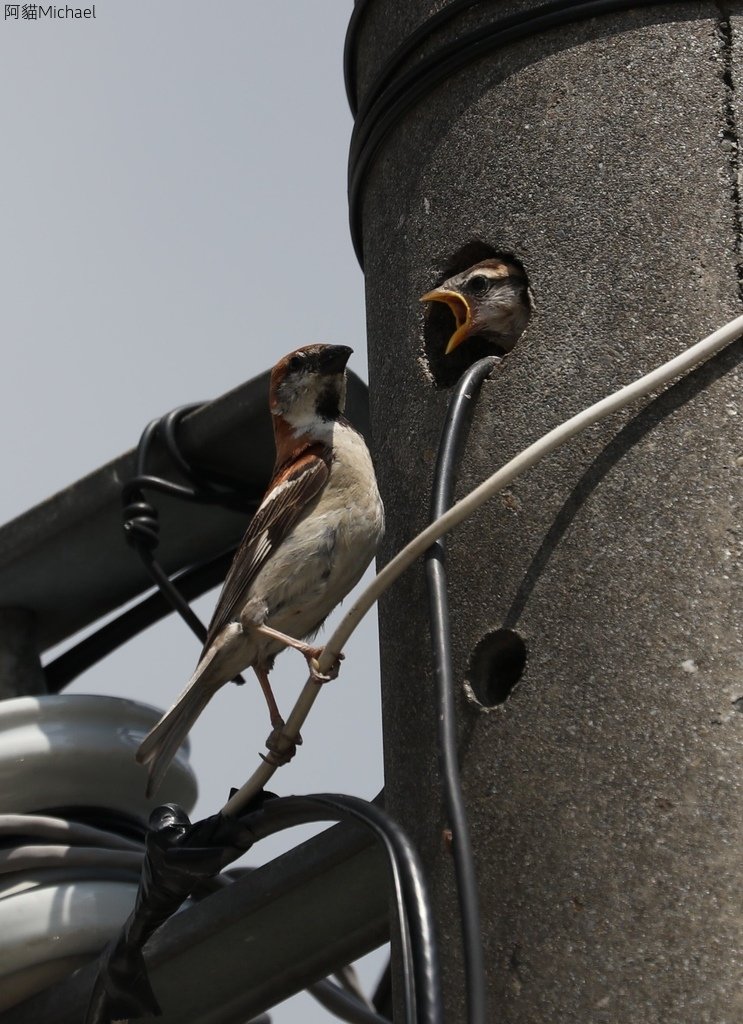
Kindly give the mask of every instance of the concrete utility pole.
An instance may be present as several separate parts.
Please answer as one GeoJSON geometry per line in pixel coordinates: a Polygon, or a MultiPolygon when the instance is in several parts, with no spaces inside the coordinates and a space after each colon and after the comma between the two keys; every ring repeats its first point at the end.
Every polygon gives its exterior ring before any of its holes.
{"type": "MultiPolygon", "coordinates": [[[[479,874],[493,1022],[732,1024],[743,1017],[740,961],[741,772],[738,754],[743,716],[740,645],[741,418],[739,344],[654,398],[593,428],[533,470],[456,532],[448,544],[455,668],[493,709],[460,698],[461,758],[479,874]],[[513,690],[497,644],[470,669],[473,649],[498,628],[508,644],[526,643],[527,665],[513,690]]],[[[426,524],[433,459],[448,397],[436,355],[447,336],[419,304],[418,296],[486,251],[511,253],[524,263],[536,305],[528,330],[477,401],[459,477],[459,497],[549,428],[677,353],[741,311],[741,223],[738,136],[743,75],[743,4],[691,3],[639,8],[565,26],[503,48],[458,72],[405,114],[385,140],[363,186],[362,225],[367,289],[373,434],[388,518],[384,560],[426,524]]],[[[430,648],[422,567],[415,568],[381,604],[387,806],[415,839],[431,875],[440,929],[448,1023],[465,1019],[452,863],[441,836],[444,825],[436,784],[430,648]]],[[[356,48],[360,100],[388,56],[440,3],[370,0],[360,21],[356,48]]],[[[530,0],[476,6],[424,44],[424,53],[504,14],[536,8],[530,0]]]]}

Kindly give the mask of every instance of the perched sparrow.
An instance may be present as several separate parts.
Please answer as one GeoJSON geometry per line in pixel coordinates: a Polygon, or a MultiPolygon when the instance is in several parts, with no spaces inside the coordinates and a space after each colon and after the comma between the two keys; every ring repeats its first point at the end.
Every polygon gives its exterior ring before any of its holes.
{"type": "Polygon", "coordinates": [[[346,346],[315,345],[303,347],[281,359],[272,370],[269,397],[277,452],[274,474],[261,504],[250,523],[228,573],[195,671],[184,692],[140,745],[136,758],[149,768],[148,795],[156,790],[173,756],[214,692],[248,666],[253,668],[266,698],[274,731],[284,726],[267,677],[277,653],[287,645],[302,651],[315,675],[320,648],[309,646],[300,639],[314,636],[326,617],[359,580],[374,555],[383,532],[384,514],[369,453],[361,435],[343,417],[346,387],[345,367],[352,350],[346,346]]]}
{"type": "Polygon", "coordinates": [[[451,353],[469,337],[482,336],[493,342],[505,353],[511,350],[526,326],[530,310],[527,282],[522,271],[513,263],[494,258],[481,262],[446,280],[437,288],[420,297],[422,302],[436,301],[447,304],[455,317],[456,329],[449,340],[445,354],[451,353]]]}

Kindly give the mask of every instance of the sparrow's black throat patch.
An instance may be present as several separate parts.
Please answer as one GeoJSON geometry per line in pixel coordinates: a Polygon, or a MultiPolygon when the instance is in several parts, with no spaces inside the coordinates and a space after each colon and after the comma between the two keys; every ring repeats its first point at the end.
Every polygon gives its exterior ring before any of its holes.
{"type": "Polygon", "coordinates": [[[317,415],[326,420],[334,420],[338,418],[341,412],[340,404],[341,398],[341,392],[337,380],[329,379],[324,385],[318,395],[315,406],[317,415]]]}

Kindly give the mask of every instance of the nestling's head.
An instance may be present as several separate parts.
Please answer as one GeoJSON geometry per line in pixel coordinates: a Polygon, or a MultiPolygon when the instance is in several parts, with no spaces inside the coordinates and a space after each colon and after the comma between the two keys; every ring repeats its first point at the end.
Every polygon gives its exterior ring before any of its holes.
{"type": "Polygon", "coordinates": [[[456,326],[446,348],[446,354],[450,353],[471,336],[480,336],[488,339],[503,353],[510,351],[525,328],[529,317],[530,303],[526,278],[518,266],[506,260],[491,258],[476,264],[465,271],[449,278],[436,288],[421,297],[421,301],[446,303],[454,315],[456,326]]]}
{"type": "Polygon", "coordinates": [[[337,419],[344,412],[346,393],[346,364],[353,350],[349,347],[320,344],[313,344],[298,349],[284,356],[274,367],[271,374],[269,403],[271,412],[274,416],[281,416],[294,428],[302,428],[317,420],[330,421],[337,419]]]}

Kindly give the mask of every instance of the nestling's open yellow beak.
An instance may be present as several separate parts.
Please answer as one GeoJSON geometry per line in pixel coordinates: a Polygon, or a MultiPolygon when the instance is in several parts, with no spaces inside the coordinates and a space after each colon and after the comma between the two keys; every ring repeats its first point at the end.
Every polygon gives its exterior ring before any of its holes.
{"type": "Polygon", "coordinates": [[[440,302],[446,304],[452,312],[455,318],[457,328],[450,338],[444,353],[449,354],[470,336],[473,332],[473,321],[471,307],[462,294],[456,291],[444,288],[432,290],[421,297],[420,302],[440,302]]]}

